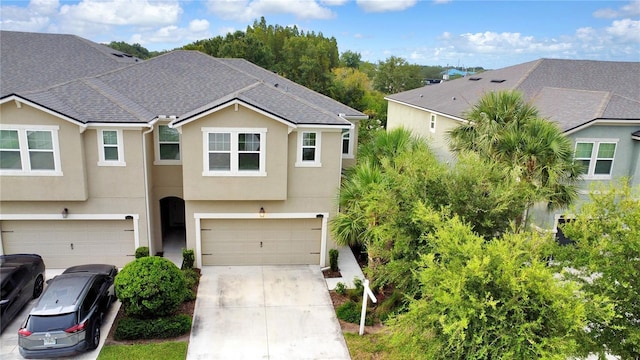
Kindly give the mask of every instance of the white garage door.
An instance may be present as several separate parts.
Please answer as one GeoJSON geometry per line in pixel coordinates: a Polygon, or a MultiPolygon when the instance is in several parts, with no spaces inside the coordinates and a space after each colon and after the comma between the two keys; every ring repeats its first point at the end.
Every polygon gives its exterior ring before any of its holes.
{"type": "Polygon", "coordinates": [[[131,220],[85,220],[81,221],[71,220],[58,221],[48,220],[11,220],[0,222],[2,234],[3,249],[5,254],[18,253],[35,253],[42,256],[47,268],[64,268],[75,265],[91,263],[102,263],[111,264],[121,267],[134,259],[135,247],[133,225],[131,220]]]}
{"type": "Polygon", "coordinates": [[[202,261],[203,265],[261,265],[284,264],[319,264],[320,260],[321,236],[322,219],[267,219],[235,220],[207,219],[201,221],[201,237],[202,261]]]}

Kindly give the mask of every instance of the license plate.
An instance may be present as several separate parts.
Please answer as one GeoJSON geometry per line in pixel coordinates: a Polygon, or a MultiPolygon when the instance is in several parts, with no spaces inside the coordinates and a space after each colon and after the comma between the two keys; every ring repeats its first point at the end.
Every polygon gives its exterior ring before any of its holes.
{"type": "Polygon", "coordinates": [[[56,339],[54,338],[44,338],[44,345],[46,346],[51,345],[55,345],[56,343],[56,339]]]}

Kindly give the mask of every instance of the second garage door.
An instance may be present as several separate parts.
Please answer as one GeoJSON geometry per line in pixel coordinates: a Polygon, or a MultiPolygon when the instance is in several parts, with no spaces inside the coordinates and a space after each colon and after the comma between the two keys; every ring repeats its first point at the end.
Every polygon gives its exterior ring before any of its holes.
{"type": "Polygon", "coordinates": [[[1,222],[3,249],[6,254],[17,253],[35,253],[42,256],[47,268],[65,268],[74,265],[92,263],[102,263],[111,264],[121,267],[134,259],[135,244],[132,220],[66,220],[62,221],[46,220],[12,220],[1,222]]]}
{"type": "Polygon", "coordinates": [[[322,219],[258,219],[246,220],[210,219],[202,220],[201,224],[202,260],[203,265],[261,265],[284,264],[319,264],[320,258],[322,219]]]}

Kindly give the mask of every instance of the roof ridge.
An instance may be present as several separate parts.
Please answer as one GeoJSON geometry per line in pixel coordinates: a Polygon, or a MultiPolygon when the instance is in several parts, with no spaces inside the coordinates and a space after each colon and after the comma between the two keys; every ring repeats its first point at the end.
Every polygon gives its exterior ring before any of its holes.
{"type": "Polygon", "coordinates": [[[536,60],[534,65],[528,71],[524,73],[520,79],[515,83],[514,88],[515,89],[519,88],[534,71],[544,62],[545,58],[541,58],[541,59],[536,60]]]}
{"type": "Polygon", "coordinates": [[[133,106],[129,106],[125,103],[128,102],[134,104],[140,109],[137,110],[142,110],[151,114],[155,114],[147,109],[111,87],[99,79],[93,78],[86,78],[80,80],[80,81],[96,91],[113,103],[113,104],[134,116],[140,120],[147,122],[151,119],[145,119],[140,116],[139,117],[140,111],[136,111],[133,106]],[[108,88],[108,92],[104,90],[108,88]]]}
{"type": "MultiPolygon", "coordinates": [[[[279,92],[283,94],[315,109],[325,114],[333,116],[343,118],[338,115],[340,114],[335,114],[288,91],[285,91],[275,84],[276,85],[271,86],[264,80],[245,71],[223,61],[219,58],[213,58],[218,61],[226,66],[227,66],[243,73],[255,79],[262,84],[279,92]]],[[[278,77],[294,84],[302,87],[310,91],[313,91],[286,78],[276,73],[272,73],[278,77]]],[[[248,61],[248,60],[240,58],[231,58],[233,59],[237,59],[249,62],[248,61]]],[[[316,92],[314,92],[322,96],[326,96],[326,95],[316,92]]],[[[250,62],[253,66],[258,66],[250,62]]],[[[239,94],[244,89],[238,91],[239,94]]],[[[260,68],[266,71],[266,69],[260,68]]],[[[335,101],[337,100],[331,99],[335,101]]]]}

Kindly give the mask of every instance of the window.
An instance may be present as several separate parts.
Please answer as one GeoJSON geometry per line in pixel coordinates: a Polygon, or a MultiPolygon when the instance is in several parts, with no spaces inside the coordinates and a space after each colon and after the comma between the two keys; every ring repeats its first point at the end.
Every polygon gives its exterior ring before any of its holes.
{"type": "Polygon", "coordinates": [[[342,132],[342,152],[343,158],[353,158],[353,140],[355,137],[355,128],[353,127],[350,129],[343,129],[342,132]]]}
{"type": "Polygon", "coordinates": [[[583,165],[583,173],[588,178],[602,178],[607,179],[611,177],[617,141],[577,141],[576,143],[574,160],[583,165]]]}
{"type": "Polygon", "coordinates": [[[0,130],[0,173],[7,175],[53,175],[58,176],[62,175],[60,167],[57,126],[48,126],[29,127],[17,126],[3,126],[0,130]]]}
{"type": "Polygon", "coordinates": [[[125,166],[122,135],[122,130],[116,129],[118,130],[98,130],[99,159],[98,164],[100,166],[125,166]]]}
{"type": "Polygon", "coordinates": [[[171,128],[167,125],[159,125],[156,137],[157,146],[156,149],[156,162],[159,164],[179,164],[181,159],[180,154],[180,135],[177,129],[171,128]]]}
{"type": "Polygon", "coordinates": [[[321,166],[320,145],[320,132],[304,131],[298,132],[298,140],[299,148],[297,158],[296,166],[308,166],[317,167],[321,166]]]}
{"type": "Polygon", "coordinates": [[[436,116],[435,114],[431,114],[430,119],[430,124],[429,126],[430,132],[435,133],[436,125],[436,116]]]}
{"type": "Polygon", "coordinates": [[[203,128],[204,158],[203,175],[208,176],[220,175],[225,176],[262,176],[266,175],[265,158],[266,129],[231,129],[203,128]]]}

